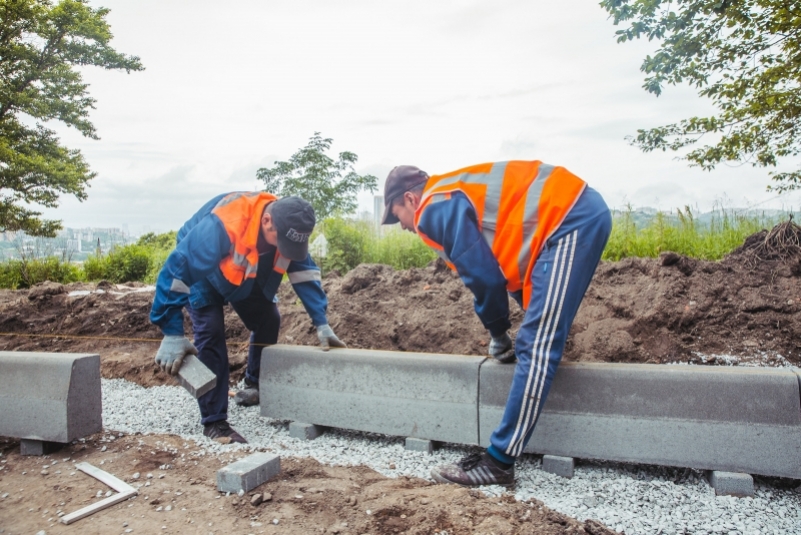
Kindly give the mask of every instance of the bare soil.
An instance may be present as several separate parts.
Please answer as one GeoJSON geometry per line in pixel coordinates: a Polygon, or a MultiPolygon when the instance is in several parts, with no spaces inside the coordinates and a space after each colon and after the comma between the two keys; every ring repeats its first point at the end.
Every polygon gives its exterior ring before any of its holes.
{"type": "Polygon", "coordinates": [[[19,456],[18,441],[0,440],[0,529],[5,534],[33,534],[43,530],[49,535],[70,533],[91,534],[159,534],[280,534],[303,535],[316,533],[347,534],[427,534],[446,532],[453,535],[485,534],[610,535],[614,533],[593,520],[582,523],[548,509],[538,502],[517,503],[511,496],[488,498],[479,492],[453,486],[436,486],[422,479],[389,479],[365,467],[329,467],[310,459],[282,458],[282,475],[243,496],[221,494],[216,490],[215,475],[217,469],[245,455],[241,453],[217,456],[205,455],[195,444],[174,436],[145,435],[117,436],[109,441],[110,433],[101,433],[46,457],[19,456]],[[141,484],[138,496],[66,526],[59,522],[60,513],[70,513],[100,500],[110,488],[73,467],[85,461],[134,485],[141,484]],[[250,503],[256,493],[268,499],[256,506],[250,503]]]}
{"type": "MultiPolygon", "coordinates": [[[[214,487],[215,471],[234,457],[201,457],[197,447],[173,436],[126,436],[104,444],[105,435],[97,435],[47,458],[19,457],[18,441],[0,438],[0,497],[0,529],[8,533],[123,533],[126,528],[136,533],[336,533],[349,534],[440,533],[588,533],[598,535],[611,532],[596,522],[582,524],[533,503],[518,503],[509,498],[490,499],[464,489],[431,485],[423,480],[386,478],[366,468],[335,468],[284,457],[282,477],[256,490],[273,495],[271,501],[252,507],[249,496],[220,498],[214,487]],[[71,512],[93,501],[102,484],[85,475],[70,476],[72,460],[89,462],[121,477],[152,472],[155,477],[138,497],[68,527],[56,523],[58,511],[71,512]]],[[[720,262],[704,262],[665,252],[659,259],[635,259],[601,263],[576,317],[563,358],[569,361],[724,364],[732,360],[709,355],[729,355],[740,363],[801,364],[801,249],[797,245],[799,228],[788,224],[777,242],[777,229],[752,236],[739,249],[720,262]]],[[[142,285],[44,283],[29,290],[0,291],[0,350],[99,353],[103,377],[128,379],[142,385],[175,384],[152,362],[161,336],[148,320],[153,293],[142,285]]],[[[436,262],[424,268],[398,271],[384,265],[362,265],[342,277],[333,272],[322,281],[330,301],[328,317],[335,332],[352,348],[481,355],[487,352],[488,336],[473,311],[471,294],[443,264],[436,262]]],[[[280,290],[282,321],[279,343],[316,345],[315,329],[288,283],[280,290]]],[[[242,378],[247,350],[248,333],[231,308],[225,313],[233,383],[242,378]]],[[[510,300],[515,330],[524,313],[510,300]]]]}
{"type": "MultiPolygon", "coordinates": [[[[602,262],[582,303],[569,336],[564,357],[566,361],[658,363],[686,362],[716,364],[711,355],[730,355],[745,363],[801,365],[801,248],[773,252],[765,250],[767,231],[750,237],[741,248],[718,263],[697,260],[666,252],[658,259],[629,258],[618,262],[602,262]]],[[[343,276],[331,272],[322,282],[329,298],[328,318],[334,330],[350,347],[359,348],[473,355],[486,354],[488,335],[473,311],[473,297],[454,273],[438,261],[424,268],[397,271],[385,265],[363,264],[343,276]]],[[[103,377],[122,377],[142,385],[173,384],[172,379],[159,371],[152,361],[162,335],[147,319],[154,294],[141,284],[113,285],[108,283],[63,285],[47,282],[25,291],[0,290],[0,350],[85,352],[100,353],[103,377]],[[68,295],[82,290],[89,295],[68,295]]],[[[288,282],[279,291],[282,322],[278,343],[317,345],[315,329],[288,282]]],[[[242,378],[249,333],[230,306],[225,314],[233,383],[242,378]]],[[[510,299],[514,332],[523,318],[523,311],[510,299]]],[[[186,331],[191,334],[191,323],[185,319],[186,331]]]]}

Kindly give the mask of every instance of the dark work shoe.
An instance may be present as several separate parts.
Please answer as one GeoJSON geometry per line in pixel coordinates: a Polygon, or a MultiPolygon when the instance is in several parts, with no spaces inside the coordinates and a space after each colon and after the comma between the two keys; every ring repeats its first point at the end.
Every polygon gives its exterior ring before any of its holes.
{"type": "Polygon", "coordinates": [[[465,486],[498,485],[510,486],[514,484],[514,464],[506,470],[497,465],[486,452],[470,454],[454,464],[445,465],[432,469],[431,476],[437,483],[450,483],[465,486]]]}
{"type": "Polygon", "coordinates": [[[232,442],[239,443],[248,443],[239,433],[234,430],[226,420],[219,421],[204,425],[203,435],[223,444],[228,444],[232,442]]]}
{"type": "Polygon", "coordinates": [[[246,407],[260,404],[259,403],[259,389],[258,384],[255,384],[245,379],[245,388],[237,392],[234,397],[234,400],[237,405],[246,407]]]}

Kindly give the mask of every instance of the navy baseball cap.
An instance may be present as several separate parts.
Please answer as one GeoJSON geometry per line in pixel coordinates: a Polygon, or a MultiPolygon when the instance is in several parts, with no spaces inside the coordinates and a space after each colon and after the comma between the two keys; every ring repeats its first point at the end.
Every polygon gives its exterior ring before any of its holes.
{"type": "Polygon", "coordinates": [[[273,223],[277,231],[277,248],[281,255],[294,261],[304,261],[308,255],[308,241],[316,223],[314,210],[310,203],[299,197],[290,196],[278,199],[272,203],[271,212],[273,223]]]}
{"type": "Polygon", "coordinates": [[[393,201],[399,196],[419,185],[428,181],[429,175],[415,166],[403,165],[395,167],[391,170],[385,182],[384,195],[384,200],[385,208],[381,223],[382,225],[399,223],[399,220],[391,213],[391,206],[393,201]]]}

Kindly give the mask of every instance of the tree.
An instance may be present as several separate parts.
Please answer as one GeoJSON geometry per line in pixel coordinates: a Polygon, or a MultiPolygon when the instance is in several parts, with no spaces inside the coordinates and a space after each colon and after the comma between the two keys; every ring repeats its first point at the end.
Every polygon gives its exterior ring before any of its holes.
{"type": "MultiPolygon", "coordinates": [[[[682,157],[692,165],[709,171],[722,162],[741,162],[757,167],[776,167],[781,159],[796,156],[801,152],[801,4],[790,0],[604,0],[599,4],[610,13],[615,25],[630,21],[629,27],[616,31],[618,43],[645,37],[661,41],[661,46],[653,56],[647,56],[640,67],[647,75],[643,88],[659,97],[666,84],[676,85],[685,82],[697,88],[699,95],[710,99],[718,111],[711,117],[694,117],[664,126],[640,130],[630,142],[645,152],[659,149],[677,151],[692,146],[709,133],[712,139],[706,144],[687,151],[682,157]]],[[[801,188],[801,170],[785,172],[769,172],[774,184],[767,189],[783,191],[801,188]]]]}
{"type": "Polygon", "coordinates": [[[257,178],[265,182],[265,190],[279,196],[295,195],[307,200],[313,207],[318,220],[323,220],[333,215],[347,215],[355,212],[357,205],[356,194],[363,189],[373,193],[377,188],[377,177],[370,175],[359,175],[352,169],[358,160],[357,155],[351,152],[343,152],[339,154],[339,160],[335,161],[324,153],[329,150],[332,143],[332,138],[322,138],[319,132],[315,132],[306,146],[300,149],[290,157],[289,161],[276,161],[274,167],[257,169],[257,178]]]}
{"type": "Polygon", "coordinates": [[[0,0],[0,231],[21,231],[38,236],[53,236],[61,227],[61,221],[40,219],[41,213],[29,208],[31,203],[50,208],[58,207],[59,195],[70,194],[82,201],[86,199],[86,185],[95,175],[80,152],[61,146],[55,132],[45,127],[43,123],[58,121],[77,130],[85,137],[99,139],[88,116],[96,101],[88,95],[87,85],[76,68],[89,65],[129,72],[143,70],[138,57],[120,54],[108,45],[113,36],[105,19],[109,9],[88,7],[87,0],[0,0]]]}

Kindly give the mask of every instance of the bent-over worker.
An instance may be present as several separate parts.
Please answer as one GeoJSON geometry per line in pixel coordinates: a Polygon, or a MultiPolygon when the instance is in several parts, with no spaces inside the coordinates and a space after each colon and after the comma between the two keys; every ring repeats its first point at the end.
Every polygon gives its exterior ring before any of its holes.
{"type": "Polygon", "coordinates": [[[490,335],[489,355],[503,364],[518,359],[502,420],[491,436],[488,450],[466,456],[460,462],[432,469],[432,477],[438,482],[474,486],[492,484],[510,485],[514,480],[514,464],[530,439],[563,352],[569,329],[600,259],[611,230],[611,213],[600,195],[564,167],[556,167],[537,161],[513,161],[480,164],[433,177],[414,166],[396,166],[389,174],[385,184],[383,225],[400,222],[402,228],[414,232],[454,269],[474,295],[474,309],[490,335]],[[526,311],[514,344],[508,333],[510,328],[508,294],[526,311]]]}
{"type": "Polygon", "coordinates": [[[217,377],[216,388],[197,398],[206,437],[244,443],[245,439],[230,426],[227,420],[229,370],[224,321],[224,305],[229,302],[251,333],[245,378],[245,388],[237,393],[235,399],[239,405],[256,405],[259,401],[258,381],[262,346],[277,343],[280,320],[276,294],[285,273],[311,319],[323,348],[345,347],[329,326],[326,313],[328,301],[321,285],[320,271],[308,253],[308,240],[316,221],[312,205],[297,196],[280,198],[264,192],[236,192],[217,196],[204,205],[178,232],[176,248],[168,257],[158,277],[150,318],[162,330],[164,337],[155,359],[161,368],[173,375],[177,373],[186,354],[195,354],[217,377]],[[185,306],[188,312],[194,329],[194,344],[185,337],[182,310],[185,306]]]}

